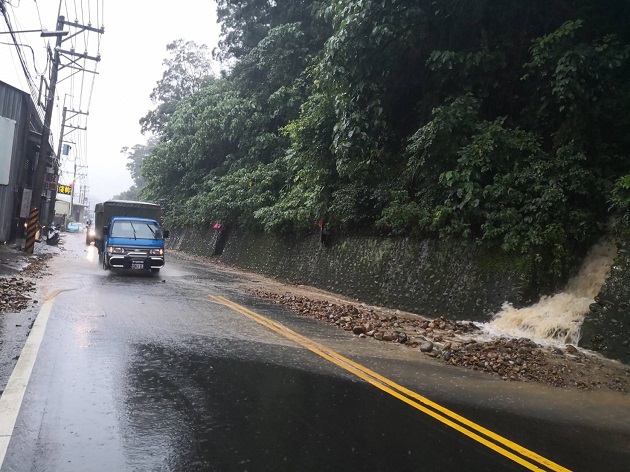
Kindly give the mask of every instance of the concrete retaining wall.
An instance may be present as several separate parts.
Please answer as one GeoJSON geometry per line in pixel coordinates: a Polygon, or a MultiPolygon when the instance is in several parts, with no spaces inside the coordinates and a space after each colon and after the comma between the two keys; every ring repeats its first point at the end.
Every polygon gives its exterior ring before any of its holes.
{"type": "MultiPolygon", "coordinates": [[[[220,258],[224,262],[249,270],[297,283],[302,283],[341,294],[371,304],[379,304],[432,317],[443,315],[452,318],[487,322],[506,300],[514,302],[518,300],[521,276],[514,262],[469,244],[432,240],[418,241],[414,240],[370,237],[334,237],[329,245],[321,244],[319,234],[285,237],[274,235],[234,231],[229,234],[220,258]]],[[[190,253],[205,256],[214,255],[218,232],[211,229],[202,230],[181,229],[171,230],[170,247],[190,253]]]]}
{"type": "Polygon", "coordinates": [[[606,356],[630,364],[630,261],[629,244],[625,243],[624,247],[619,248],[618,254],[612,267],[610,275],[600,293],[596,298],[597,302],[591,305],[590,312],[586,317],[582,326],[580,346],[600,352],[606,356]]]}
{"type": "MultiPolygon", "coordinates": [[[[309,285],[360,300],[369,304],[382,305],[416,313],[429,317],[443,316],[460,320],[489,321],[506,300],[518,305],[522,297],[519,289],[523,275],[518,268],[518,262],[496,252],[485,251],[471,244],[436,240],[417,241],[408,239],[365,237],[334,237],[328,245],[322,245],[319,234],[284,237],[274,235],[237,231],[221,234],[211,229],[202,230],[178,229],[171,232],[169,247],[197,255],[214,256],[218,247],[224,247],[219,260],[241,268],[293,282],[309,285]]],[[[608,357],[630,364],[630,254],[627,248],[621,248],[611,274],[583,324],[580,346],[599,352],[608,357]]]]}

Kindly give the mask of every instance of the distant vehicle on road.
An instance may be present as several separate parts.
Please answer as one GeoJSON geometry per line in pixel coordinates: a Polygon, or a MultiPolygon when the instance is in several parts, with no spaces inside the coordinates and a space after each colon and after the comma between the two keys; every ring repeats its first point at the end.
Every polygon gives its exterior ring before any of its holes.
{"type": "Polygon", "coordinates": [[[90,225],[87,226],[86,233],[86,245],[89,245],[94,242],[95,235],[96,233],[94,226],[90,224],[90,225]]]}
{"type": "Polygon", "coordinates": [[[79,233],[83,231],[83,227],[82,223],[74,222],[72,222],[67,225],[66,230],[67,232],[74,233],[79,233]]]}

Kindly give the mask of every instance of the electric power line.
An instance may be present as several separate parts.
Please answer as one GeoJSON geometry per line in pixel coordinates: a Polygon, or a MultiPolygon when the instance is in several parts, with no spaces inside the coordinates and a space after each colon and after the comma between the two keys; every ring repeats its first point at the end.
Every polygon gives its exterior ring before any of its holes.
{"type": "MultiPolygon", "coordinates": [[[[18,38],[9,16],[7,8],[2,8],[1,10],[14,46],[25,78],[34,103],[38,103],[37,96],[38,98],[37,88],[31,74],[24,56],[22,48],[25,44],[21,41],[18,38]]],[[[40,107],[36,106],[37,113],[40,115],[40,119],[43,119],[43,111],[40,107]]],[[[30,52],[33,52],[32,47],[30,52]]]]}
{"type": "MultiPolygon", "coordinates": [[[[75,0],[69,5],[68,0],[59,0],[58,18],[64,9],[67,18],[75,17],[74,24],[65,23],[70,27],[70,35],[67,39],[71,53],[62,53],[62,57],[68,57],[69,62],[62,66],[58,71],[65,70],[65,78],[56,79],[56,85],[68,79],[67,89],[70,96],[70,109],[80,111],[72,117],[72,130],[64,135],[86,129],[100,60],[101,34],[103,32],[104,0],[93,0],[97,3],[92,6],[92,0],[80,0],[80,4],[75,0]],[[74,53],[81,38],[85,53],[83,57],[74,53]],[[96,46],[97,51],[96,60],[86,55],[91,46],[96,46]],[[91,27],[94,16],[97,23],[95,28],[91,27]],[[95,45],[93,32],[97,32],[95,45]],[[85,74],[92,74],[91,81],[85,74]],[[90,69],[90,64],[95,64],[90,69]]],[[[7,8],[0,8],[4,17],[13,42],[8,44],[14,46],[23,75],[39,116],[43,123],[44,115],[44,107],[39,101],[38,88],[29,64],[22,49],[27,48],[31,51],[32,65],[35,75],[42,77],[54,67],[59,67],[60,63],[54,64],[49,42],[43,37],[46,54],[46,63],[41,73],[37,63],[37,56],[26,40],[19,36],[19,19],[15,9],[20,5],[1,1],[3,6],[9,4],[13,9],[10,16],[7,8]]],[[[60,176],[67,176],[67,167],[74,164],[85,170],[79,174],[78,179],[85,183],[84,187],[87,192],[88,162],[88,142],[86,133],[76,133],[74,139],[73,162],[70,155],[56,156],[60,176]]],[[[57,109],[56,117],[59,124],[63,119],[59,105],[59,95],[53,99],[57,109]]],[[[34,0],[40,27],[44,29],[38,2],[34,0]]],[[[53,145],[54,131],[50,136],[51,148],[53,145]]],[[[60,136],[61,141],[64,142],[64,136],[60,136]]],[[[43,99],[44,104],[49,100],[43,99]]]]}

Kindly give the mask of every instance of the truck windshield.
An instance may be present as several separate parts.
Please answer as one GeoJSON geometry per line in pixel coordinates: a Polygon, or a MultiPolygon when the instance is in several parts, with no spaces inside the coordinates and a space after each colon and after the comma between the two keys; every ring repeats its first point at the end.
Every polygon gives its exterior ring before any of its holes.
{"type": "Polygon", "coordinates": [[[160,228],[155,222],[143,222],[121,221],[115,221],[110,232],[111,237],[138,239],[162,239],[162,234],[160,228]]]}

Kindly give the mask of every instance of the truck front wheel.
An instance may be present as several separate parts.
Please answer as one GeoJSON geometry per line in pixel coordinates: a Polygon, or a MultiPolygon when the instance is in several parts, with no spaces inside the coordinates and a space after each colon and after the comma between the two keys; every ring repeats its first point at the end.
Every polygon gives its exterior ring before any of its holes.
{"type": "Polygon", "coordinates": [[[107,258],[108,257],[104,254],[103,253],[102,260],[102,266],[104,270],[109,270],[110,268],[107,258]]]}

